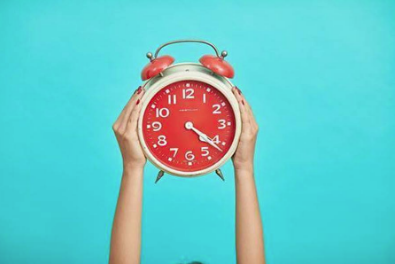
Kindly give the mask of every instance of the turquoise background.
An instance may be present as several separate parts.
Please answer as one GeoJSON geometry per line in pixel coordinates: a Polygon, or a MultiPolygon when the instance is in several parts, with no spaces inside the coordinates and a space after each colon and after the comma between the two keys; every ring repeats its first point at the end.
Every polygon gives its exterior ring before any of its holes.
{"type": "MultiPolygon", "coordinates": [[[[108,259],[110,232],[121,176],[121,159],[111,126],[132,92],[141,84],[140,72],[146,63],[145,53],[170,40],[182,38],[199,38],[208,40],[229,51],[228,59],[237,72],[233,82],[241,88],[253,107],[260,129],[256,158],[256,178],[265,232],[267,263],[348,263],[395,263],[395,100],[395,1],[389,1],[71,1],[11,1],[1,0],[0,9],[0,263],[106,263],[108,259]]],[[[228,163],[223,170],[226,180],[223,184],[214,174],[189,180],[167,176],[154,186],[157,170],[149,163],[145,170],[142,263],[176,263],[199,260],[209,264],[235,263],[234,234],[235,209],[232,165],[228,163]]],[[[164,53],[172,54],[179,61],[197,61],[200,55],[213,52],[207,47],[194,44],[167,47],[164,53]]]]}

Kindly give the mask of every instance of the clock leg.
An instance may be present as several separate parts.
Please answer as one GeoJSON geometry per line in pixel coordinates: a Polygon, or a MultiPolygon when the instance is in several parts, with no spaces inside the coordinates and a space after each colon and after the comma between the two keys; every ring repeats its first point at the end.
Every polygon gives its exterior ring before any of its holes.
{"type": "Polygon", "coordinates": [[[155,185],[164,175],[164,171],[160,170],[158,173],[157,177],[155,181],[155,185]]]}
{"type": "Polygon", "coordinates": [[[215,171],[218,176],[224,181],[225,181],[224,177],[221,170],[219,169],[218,169],[215,171]]]}

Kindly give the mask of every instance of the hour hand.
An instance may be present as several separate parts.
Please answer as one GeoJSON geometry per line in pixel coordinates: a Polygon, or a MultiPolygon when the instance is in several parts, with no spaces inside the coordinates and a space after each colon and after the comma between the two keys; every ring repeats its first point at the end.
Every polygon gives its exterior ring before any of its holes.
{"type": "Polygon", "coordinates": [[[213,140],[206,135],[206,137],[199,136],[199,138],[201,141],[209,143],[209,144],[218,150],[222,152],[222,149],[215,144],[213,140]]]}
{"type": "Polygon", "coordinates": [[[217,146],[213,141],[212,139],[211,139],[205,134],[194,127],[192,122],[186,122],[185,125],[186,129],[191,130],[192,130],[197,134],[198,134],[200,139],[205,142],[206,142],[218,150],[222,152],[222,149],[217,146]]]}

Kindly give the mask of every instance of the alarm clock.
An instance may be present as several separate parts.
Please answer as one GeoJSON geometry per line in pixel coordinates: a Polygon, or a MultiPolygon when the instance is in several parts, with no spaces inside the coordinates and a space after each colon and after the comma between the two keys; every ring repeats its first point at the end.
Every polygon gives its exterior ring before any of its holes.
{"type": "Polygon", "coordinates": [[[234,77],[234,71],[232,67],[225,59],[227,52],[223,51],[219,54],[218,49],[211,43],[201,40],[178,40],[165,43],[158,48],[154,54],[146,53],[150,61],[142,71],[141,76],[145,83],[141,86],[145,91],[143,98],[138,124],[138,136],[143,150],[148,160],[160,170],[156,178],[156,182],[166,173],[177,176],[190,177],[208,174],[215,171],[220,178],[224,180],[220,167],[233,155],[237,147],[241,131],[241,121],[240,112],[237,100],[232,91],[233,85],[229,79],[234,77]],[[194,42],[208,45],[213,48],[215,55],[205,55],[199,59],[200,63],[192,63],[192,62],[173,64],[174,58],[168,55],[158,56],[161,49],[168,45],[187,42],[194,42]]]}

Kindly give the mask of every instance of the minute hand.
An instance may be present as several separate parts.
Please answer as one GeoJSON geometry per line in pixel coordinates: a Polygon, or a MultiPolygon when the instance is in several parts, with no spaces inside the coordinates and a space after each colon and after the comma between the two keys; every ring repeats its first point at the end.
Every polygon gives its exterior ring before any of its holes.
{"type": "Polygon", "coordinates": [[[190,128],[201,137],[202,137],[205,142],[209,143],[209,144],[217,149],[222,152],[222,149],[217,146],[208,136],[200,131],[194,127],[190,128]]]}
{"type": "Polygon", "coordinates": [[[208,136],[199,130],[194,127],[192,123],[193,122],[187,122],[185,125],[185,126],[187,129],[191,129],[201,137],[204,141],[208,143],[215,148],[222,152],[222,149],[217,146],[208,136]]]}

